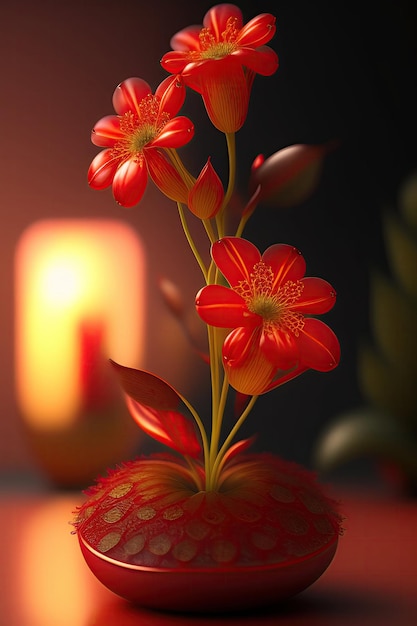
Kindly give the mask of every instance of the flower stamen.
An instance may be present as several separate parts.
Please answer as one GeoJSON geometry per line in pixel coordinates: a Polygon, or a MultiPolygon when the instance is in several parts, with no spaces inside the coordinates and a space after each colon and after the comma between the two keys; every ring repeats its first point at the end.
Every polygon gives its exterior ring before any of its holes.
{"type": "Polygon", "coordinates": [[[136,153],[135,159],[138,163],[142,158],[141,153],[146,145],[158,136],[170,118],[168,112],[159,112],[160,99],[154,95],[150,94],[142,99],[138,106],[138,113],[129,111],[120,117],[120,129],[124,137],[114,145],[113,152],[115,157],[129,158],[136,153]]]}
{"type": "Polygon", "coordinates": [[[253,271],[250,275],[250,281],[242,280],[234,290],[243,297],[246,303],[248,310],[261,316],[263,320],[263,327],[265,331],[279,328],[284,331],[290,331],[297,337],[304,326],[304,315],[291,309],[300,297],[304,287],[302,281],[287,281],[275,291],[273,290],[274,273],[271,267],[261,261],[253,266],[253,271]]]}
{"type": "Polygon", "coordinates": [[[221,33],[222,41],[216,41],[215,37],[209,28],[204,28],[199,32],[200,48],[201,48],[200,53],[202,59],[220,59],[225,57],[232,53],[236,48],[236,43],[238,32],[236,25],[237,19],[229,16],[225,30],[221,33]]]}

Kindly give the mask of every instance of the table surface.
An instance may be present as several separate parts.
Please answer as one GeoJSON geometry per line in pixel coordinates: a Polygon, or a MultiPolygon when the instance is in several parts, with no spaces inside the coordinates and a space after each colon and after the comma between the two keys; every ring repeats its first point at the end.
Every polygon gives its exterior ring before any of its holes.
{"type": "Polygon", "coordinates": [[[273,610],[242,615],[214,616],[192,616],[160,613],[134,607],[102,586],[89,571],[81,555],[76,537],[72,535],[69,523],[73,511],[81,499],[79,494],[57,492],[40,494],[2,493],[0,500],[0,626],[188,626],[207,626],[211,625],[240,626],[341,626],[359,623],[363,626],[409,626],[417,623],[417,499],[349,490],[336,495],[342,500],[342,512],[346,516],[345,533],[341,538],[334,560],[326,572],[310,588],[273,610]]]}

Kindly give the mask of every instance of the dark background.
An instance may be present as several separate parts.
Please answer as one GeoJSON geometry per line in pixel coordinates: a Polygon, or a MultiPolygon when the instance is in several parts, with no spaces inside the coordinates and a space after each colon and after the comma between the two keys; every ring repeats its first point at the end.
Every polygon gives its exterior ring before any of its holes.
{"type": "MultiPolygon", "coordinates": [[[[325,426],[338,414],[363,402],[356,375],[357,346],[368,333],[368,280],[371,267],[385,264],[380,217],[385,206],[395,206],[401,182],[416,168],[416,21],[413,1],[381,1],[372,8],[371,3],[275,2],[239,2],[246,21],[263,11],[277,15],[277,33],[271,44],[280,57],[280,68],[272,78],[256,77],[247,124],[238,134],[239,184],[243,191],[252,159],[261,152],[267,156],[279,149],[295,143],[320,144],[337,139],[340,147],[326,157],[322,177],[314,196],[300,206],[283,211],[262,206],[245,233],[262,249],[278,240],[298,246],[307,259],[309,274],[322,276],[334,285],[339,295],[335,309],[325,317],[340,338],[343,358],[337,370],[328,374],[310,372],[276,392],[261,398],[244,432],[260,432],[257,445],[309,465],[314,444],[325,426]]],[[[3,466],[14,469],[31,468],[22,439],[14,396],[13,363],[13,263],[15,246],[22,232],[32,221],[46,217],[120,217],[134,226],[143,237],[149,260],[149,301],[153,312],[161,305],[154,288],[156,277],[162,270],[179,283],[187,283],[191,296],[200,285],[186,252],[178,250],[181,234],[171,204],[162,202],[150,188],[140,206],[124,212],[115,205],[110,192],[92,192],[86,184],[86,170],[97,150],[89,141],[90,130],[99,117],[112,113],[111,95],[118,82],[137,74],[155,87],[165,75],[158,61],[169,48],[169,38],[178,30],[192,23],[200,23],[211,2],[177,3],[161,0],[143,3],[130,0],[81,2],[3,0],[0,30],[0,130],[1,290],[2,394],[1,455],[3,466]],[[161,219],[168,228],[168,235],[161,234],[161,219]]],[[[211,153],[216,166],[222,164],[223,138],[211,132],[197,98],[190,97],[184,112],[194,118],[198,130],[187,156],[196,173],[211,153]]],[[[155,356],[163,351],[163,336],[155,326],[157,314],[150,316],[147,367],[175,381],[175,365],[155,356]]]]}

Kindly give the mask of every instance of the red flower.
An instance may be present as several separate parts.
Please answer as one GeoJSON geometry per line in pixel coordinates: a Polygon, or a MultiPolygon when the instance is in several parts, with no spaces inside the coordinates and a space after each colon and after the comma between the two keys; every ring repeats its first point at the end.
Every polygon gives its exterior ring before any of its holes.
{"type": "Polygon", "coordinates": [[[140,201],[145,190],[149,173],[155,184],[170,198],[183,202],[187,201],[190,182],[184,180],[167,156],[164,150],[177,148],[189,142],[194,133],[194,126],[188,118],[181,116],[175,117],[185,100],[185,88],[177,76],[170,76],[161,83],[153,96],[149,83],[139,78],[130,78],[121,83],[116,89],[113,96],[113,104],[117,115],[107,116],[98,121],[92,132],[92,143],[105,149],[97,155],[91,164],[88,173],[88,184],[95,189],[103,189],[112,185],[114,197],[119,204],[126,207],[131,207],[140,201]]]}
{"type": "Polygon", "coordinates": [[[279,244],[269,247],[262,256],[256,247],[246,239],[226,237],[212,245],[212,258],[233,289],[220,285],[207,285],[197,294],[196,307],[200,317],[209,325],[226,328],[234,328],[225,340],[223,347],[223,358],[230,384],[241,393],[256,395],[263,393],[310,368],[321,371],[329,371],[337,365],[340,357],[339,342],[331,329],[321,321],[304,315],[314,315],[328,312],[335,303],[335,292],[329,283],[319,278],[304,278],[306,265],[304,259],[297,249],[289,245],[279,244]]]}
{"type": "Polygon", "coordinates": [[[261,14],[244,25],[241,10],[233,4],[220,4],[208,10],[203,21],[203,27],[191,26],[177,33],[171,40],[172,51],[165,54],[161,61],[162,66],[171,73],[181,73],[186,84],[201,94],[211,121],[221,131],[227,133],[236,132],[243,124],[246,118],[252,81],[256,73],[266,76],[272,75],[278,67],[278,59],[276,53],[265,44],[272,39],[276,31],[275,17],[269,14],[261,14]]]}

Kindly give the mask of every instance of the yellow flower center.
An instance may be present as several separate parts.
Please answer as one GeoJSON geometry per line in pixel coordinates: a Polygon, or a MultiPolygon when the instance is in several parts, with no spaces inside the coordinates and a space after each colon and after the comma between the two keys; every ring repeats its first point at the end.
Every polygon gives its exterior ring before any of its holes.
{"type": "Polygon", "coordinates": [[[140,152],[144,147],[148,143],[154,139],[157,134],[155,127],[149,124],[145,124],[140,126],[135,130],[130,137],[130,143],[132,151],[140,152]]]}
{"type": "Polygon", "coordinates": [[[159,113],[160,100],[155,96],[150,94],[140,102],[138,108],[138,113],[129,111],[120,117],[120,129],[124,137],[114,145],[113,150],[114,155],[120,158],[128,158],[135,154],[135,160],[140,161],[143,157],[143,151],[144,147],[160,134],[163,128],[170,118],[169,114],[166,112],[159,113]]]}
{"type": "Polygon", "coordinates": [[[200,32],[199,36],[200,42],[200,49],[199,57],[203,59],[212,59],[216,60],[224,58],[233,52],[237,46],[236,41],[239,30],[236,27],[237,18],[230,17],[227,21],[226,28],[221,35],[221,41],[217,41],[215,37],[208,28],[203,28],[200,32]]]}
{"type": "Polygon", "coordinates": [[[276,298],[263,294],[255,294],[248,303],[248,307],[252,312],[256,313],[262,317],[265,322],[272,322],[276,320],[280,315],[280,307],[278,302],[276,298]]]}
{"type": "Polygon", "coordinates": [[[301,296],[304,284],[300,281],[287,281],[277,289],[274,290],[274,274],[271,267],[261,261],[253,267],[253,271],[250,275],[250,281],[242,280],[234,290],[244,298],[249,311],[257,314],[262,317],[264,330],[279,328],[285,331],[291,331],[297,337],[304,326],[304,318],[302,314],[291,309],[301,296]]]}

